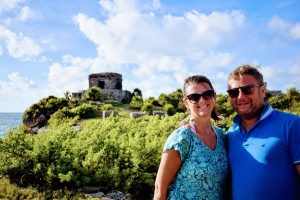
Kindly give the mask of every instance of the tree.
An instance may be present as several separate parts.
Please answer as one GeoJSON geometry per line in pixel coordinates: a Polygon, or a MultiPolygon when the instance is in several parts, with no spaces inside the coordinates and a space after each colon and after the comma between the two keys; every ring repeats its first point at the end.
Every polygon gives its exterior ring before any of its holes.
{"type": "Polygon", "coordinates": [[[142,98],[142,93],[140,89],[136,88],[134,89],[132,94],[134,95],[132,96],[141,96],[142,98]]]}
{"type": "Polygon", "coordinates": [[[216,109],[218,113],[219,114],[220,114],[225,117],[227,117],[231,115],[231,114],[235,112],[234,111],[231,105],[230,106],[229,97],[226,93],[225,95],[223,94],[218,94],[216,98],[216,107],[217,107],[216,109]]]}
{"type": "Polygon", "coordinates": [[[101,89],[100,88],[96,86],[92,86],[92,87],[88,89],[85,95],[86,95],[86,99],[88,100],[95,101],[100,101],[102,97],[101,89]]]}
{"type": "Polygon", "coordinates": [[[147,112],[150,116],[153,112],[154,106],[150,103],[149,102],[145,102],[142,107],[141,110],[142,111],[147,112]]]}
{"type": "Polygon", "coordinates": [[[130,104],[130,108],[138,110],[140,110],[143,105],[143,100],[141,96],[137,95],[136,95],[134,96],[133,96],[131,101],[130,104]]]}
{"type": "Polygon", "coordinates": [[[158,101],[158,100],[153,97],[149,97],[149,98],[145,100],[144,104],[147,103],[148,103],[154,106],[160,106],[159,102],[158,101]]]}
{"type": "Polygon", "coordinates": [[[167,113],[170,117],[171,116],[175,114],[176,112],[176,111],[173,105],[171,104],[165,104],[164,109],[167,113]]]}
{"type": "Polygon", "coordinates": [[[270,98],[269,99],[268,101],[270,105],[274,108],[281,110],[284,110],[289,108],[289,100],[287,96],[288,95],[283,94],[279,94],[281,95],[274,96],[270,98]]]}
{"type": "Polygon", "coordinates": [[[64,94],[65,98],[68,100],[70,100],[72,96],[70,92],[70,91],[67,90],[64,94]]]}
{"type": "Polygon", "coordinates": [[[169,100],[169,99],[168,95],[167,95],[163,93],[161,93],[158,98],[158,101],[161,106],[163,106],[169,103],[170,103],[169,100]]]}
{"type": "Polygon", "coordinates": [[[290,88],[287,89],[287,94],[288,98],[294,99],[298,99],[300,96],[300,92],[294,87],[290,88]]]}
{"type": "Polygon", "coordinates": [[[300,100],[300,94],[298,90],[294,87],[290,88],[288,88],[287,91],[286,95],[289,101],[290,106],[292,105],[293,101],[299,102],[300,100]]]}
{"type": "Polygon", "coordinates": [[[268,99],[272,97],[272,94],[270,92],[266,91],[265,95],[265,99],[263,100],[268,101],[268,99]]]}
{"type": "Polygon", "coordinates": [[[177,90],[173,92],[168,95],[168,102],[173,105],[176,110],[177,112],[178,110],[179,105],[182,100],[182,91],[181,89],[177,89],[177,90]]]}

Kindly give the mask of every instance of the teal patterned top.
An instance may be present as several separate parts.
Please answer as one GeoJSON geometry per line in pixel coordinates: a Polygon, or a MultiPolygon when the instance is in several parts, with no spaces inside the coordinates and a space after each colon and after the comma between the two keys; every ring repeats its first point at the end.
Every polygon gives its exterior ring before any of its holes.
{"type": "Polygon", "coordinates": [[[182,164],[178,172],[169,189],[168,196],[168,200],[181,200],[185,199],[190,200],[196,200],[200,199],[211,200],[219,200],[224,198],[224,186],[226,178],[228,174],[228,167],[227,154],[225,150],[225,146],[223,141],[224,137],[224,133],[221,128],[213,127],[213,128],[217,136],[216,148],[212,150],[205,145],[190,128],[183,126],[174,131],[168,138],[164,147],[164,151],[171,149],[179,151],[182,164]]]}

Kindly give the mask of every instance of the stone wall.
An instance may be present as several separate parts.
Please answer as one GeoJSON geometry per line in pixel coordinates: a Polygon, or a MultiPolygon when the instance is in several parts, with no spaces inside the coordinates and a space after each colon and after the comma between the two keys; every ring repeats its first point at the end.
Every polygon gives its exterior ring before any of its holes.
{"type": "Polygon", "coordinates": [[[90,74],[89,77],[89,88],[93,87],[91,86],[96,86],[102,89],[113,89],[122,90],[122,75],[117,73],[107,72],[106,73],[102,73],[90,74]]]}
{"type": "Polygon", "coordinates": [[[131,93],[130,92],[125,90],[125,91],[114,89],[102,89],[101,91],[103,95],[103,99],[106,100],[113,100],[115,101],[128,103],[130,100],[131,93]]]}
{"type": "Polygon", "coordinates": [[[118,116],[118,111],[114,110],[105,110],[104,112],[103,110],[102,118],[104,119],[108,117],[113,113],[113,116],[116,117],[118,116]]]}
{"type": "Polygon", "coordinates": [[[74,91],[71,95],[72,98],[80,99],[84,98],[85,92],[87,91],[84,90],[80,90],[82,91],[75,92],[74,91]]]}

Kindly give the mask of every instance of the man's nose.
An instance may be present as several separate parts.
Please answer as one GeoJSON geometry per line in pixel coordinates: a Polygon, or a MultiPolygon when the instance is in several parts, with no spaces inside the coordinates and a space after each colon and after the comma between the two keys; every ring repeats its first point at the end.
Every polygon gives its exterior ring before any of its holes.
{"type": "Polygon", "coordinates": [[[239,93],[237,98],[241,98],[246,96],[242,91],[241,87],[240,89],[239,87],[239,93]]]}

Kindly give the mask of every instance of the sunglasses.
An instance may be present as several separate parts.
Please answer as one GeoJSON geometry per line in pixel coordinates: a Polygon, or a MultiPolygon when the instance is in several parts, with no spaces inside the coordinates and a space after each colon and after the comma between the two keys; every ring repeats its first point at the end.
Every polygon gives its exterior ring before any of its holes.
{"type": "Polygon", "coordinates": [[[240,87],[227,90],[228,95],[232,98],[235,98],[239,96],[239,92],[240,90],[238,89],[242,89],[241,90],[244,95],[249,95],[253,94],[253,88],[256,87],[260,87],[264,85],[262,84],[258,84],[256,85],[247,85],[240,87]]]}
{"type": "Polygon", "coordinates": [[[191,102],[189,103],[193,103],[194,104],[198,102],[201,98],[202,96],[205,100],[209,100],[214,97],[215,93],[214,90],[207,90],[202,93],[201,94],[197,93],[191,94],[186,96],[188,97],[185,97],[191,102]]]}

